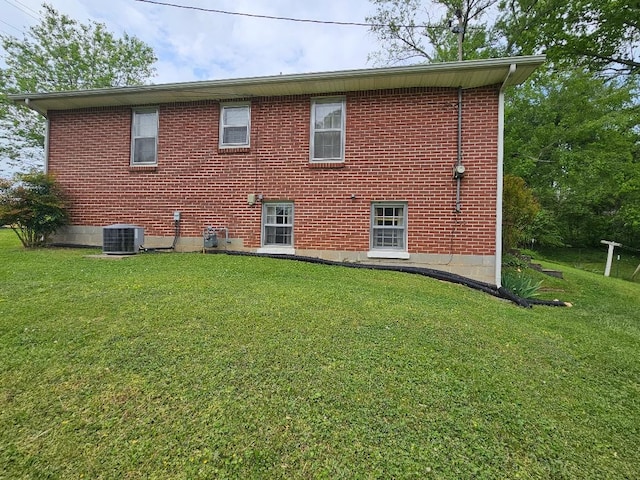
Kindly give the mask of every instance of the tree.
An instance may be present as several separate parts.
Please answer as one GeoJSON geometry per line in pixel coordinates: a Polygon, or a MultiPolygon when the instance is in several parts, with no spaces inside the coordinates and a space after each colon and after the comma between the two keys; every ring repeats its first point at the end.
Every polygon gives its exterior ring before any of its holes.
{"type": "Polygon", "coordinates": [[[544,51],[550,60],[556,63],[570,63],[594,72],[608,70],[618,73],[629,74],[638,73],[640,69],[640,2],[632,0],[507,0],[503,2],[500,27],[508,41],[507,53],[526,53],[527,54],[544,51]]]}
{"type": "Polygon", "coordinates": [[[579,69],[554,73],[539,71],[531,82],[512,92],[505,112],[505,172],[523,177],[546,211],[551,215],[565,242],[575,245],[595,245],[602,239],[614,236],[620,241],[632,241],[640,232],[640,205],[638,201],[640,190],[640,159],[638,155],[638,118],[639,106],[634,103],[634,84],[623,80],[611,81],[579,69]]]}
{"type": "Polygon", "coordinates": [[[460,31],[463,44],[463,59],[484,58],[496,56],[497,40],[492,30],[482,21],[486,13],[497,4],[499,0],[435,0],[431,2],[424,2],[420,0],[370,0],[377,8],[376,14],[366,19],[374,25],[371,29],[384,46],[382,51],[373,54],[371,58],[379,64],[452,61],[458,59],[458,36],[456,32],[460,31]],[[439,16],[430,12],[440,12],[439,16]]]}
{"type": "Polygon", "coordinates": [[[635,0],[408,0],[370,0],[377,8],[376,14],[366,19],[373,24],[372,31],[384,45],[384,50],[373,55],[379,63],[394,63],[410,61],[443,61],[456,59],[456,36],[450,32],[448,21],[459,12],[465,59],[538,53],[545,52],[552,63],[583,67],[592,72],[608,70],[618,73],[633,74],[640,71],[640,23],[639,19],[640,3],[635,0]],[[484,21],[490,17],[496,19],[491,24],[484,21]]]}
{"type": "Polygon", "coordinates": [[[56,184],[53,176],[38,172],[18,174],[15,181],[0,180],[0,224],[10,226],[19,238],[25,248],[35,247],[45,244],[49,236],[66,223],[67,215],[63,195],[56,184]]]}
{"type": "Polygon", "coordinates": [[[136,38],[126,34],[120,39],[109,32],[104,24],[93,22],[82,24],[58,12],[51,5],[43,4],[40,23],[31,28],[22,39],[7,35],[0,35],[0,41],[4,51],[5,68],[0,69],[0,158],[12,165],[20,163],[24,166],[32,165],[43,158],[44,134],[44,122],[43,117],[24,107],[17,106],[8,100],[7,94],[64,91],[142,84],[156,72],[153,66],[156,58],[151,47],[136,38]]]}

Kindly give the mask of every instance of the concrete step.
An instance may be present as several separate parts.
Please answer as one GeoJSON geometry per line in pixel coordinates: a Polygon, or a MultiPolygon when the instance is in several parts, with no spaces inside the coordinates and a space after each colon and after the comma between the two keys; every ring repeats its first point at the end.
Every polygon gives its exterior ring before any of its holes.
{"type": "Polygon", "coordinates": [[[563,276],[562,272],[550,269],[547,269],[543,268],[541,264],[534,263],[530,262],[529,264],[530,268],[531,268],[544,274],[558,278],[562,279],[564,277],[563,276]]]}
{"type": "Polygon", "coordinates": [[[542,273],[556,278],[563,279],[563,273],[560,271],[553,270],[549,269],[542,269],[541,271],[542,273]]]}

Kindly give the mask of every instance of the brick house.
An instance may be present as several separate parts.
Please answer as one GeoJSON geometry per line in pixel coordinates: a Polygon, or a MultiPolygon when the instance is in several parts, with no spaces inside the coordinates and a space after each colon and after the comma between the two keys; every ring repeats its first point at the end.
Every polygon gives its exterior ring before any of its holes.
{"type": "Polygon", "coordinates": [[[55,241],[74,244],[102,245],[102,227],[120,222],[143,227],[145,247],[171,245],[178,226],[177,251],[202,250],[204,229],[211,227],[230,242],[218,241],[218,249],[302,255],[348,262],[372,262],[429,267],[500,285],[503,88],[524,82],[545,58],[534,56],[375,69],[36,94],[11,96],[15,102],[25,104],[47,117],[46,169],[55,175],[70,200],[71,225],[59,233],[55,241]]]}

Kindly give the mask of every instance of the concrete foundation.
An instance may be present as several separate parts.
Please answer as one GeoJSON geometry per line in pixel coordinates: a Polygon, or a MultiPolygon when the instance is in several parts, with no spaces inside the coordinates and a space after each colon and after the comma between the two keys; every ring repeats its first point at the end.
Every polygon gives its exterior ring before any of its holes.
{"type": "MultiPolygon", "coordinates": [[[[430,268],[460,275],[490,284],[495,284],[495,275],[496,261],[494,255],[452,255],[421,253],[410,253],[409,259],[379,258],[370,258],[367,251],[345,251],[302,249],[295,249],[296,255],[320,258],[333,261],[386,265],[409,266],[430,268]]],[[[51,240],[55,243],[70,245],[76,245],[102,247],[102,227],[68,226],[58,232],[51,240]]],[[[180,237],[176,243],[175,252],[188,252],[203,251],[203,237],[180,237]]],[[[219,238],[217,247],[209,250],[223,251],[227,250],[257,252],[257,248],[246,248],[242,239],[230,239],[230,243],[226,243],[224,238],[219,238]]],[[[147,248],[159,248],[171,246],[174,237],[149,236],[145,234],[143,246],[147,248]]]]}

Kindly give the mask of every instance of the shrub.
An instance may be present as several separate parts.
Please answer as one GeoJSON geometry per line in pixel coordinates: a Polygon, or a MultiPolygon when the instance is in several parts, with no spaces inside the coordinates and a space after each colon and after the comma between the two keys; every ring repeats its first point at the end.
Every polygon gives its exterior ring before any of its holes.
{"type": "Polygon", "coordinates": [[[542,280],[537,282],[527,275],[518,269],[519,270],[505,270],[502,275],[502,286],[521,298],[532,298],[537,296],[542,283],[542,280]]]}
{"type": "Polygon", "coordinates": [[[523,178],[512,175],[505,175],[503,187],[503,246],[505,251],[509,251],[515,248],[525,240],[527,227],[528,229],[541,208],[533,193],[527,186],[523,178]]]}
{"type": "Polygon", "coordinates": [[[0,225],[9,225],[17,235],[25,248],[35,247],[45,244],[50,235],[67,222],[67,213],[63,196],[52,175],[39,172],[16,174],[14,181],[0,180],[0,225]]]}
{"type": "Polygon", "coordinates": [[[529,263],[528,259],[524,258],[518,253],[507,253],[503,255],[502,262],[503,267],[511,268],[516,269],[524,269],[529,267],[529,263]]]}

